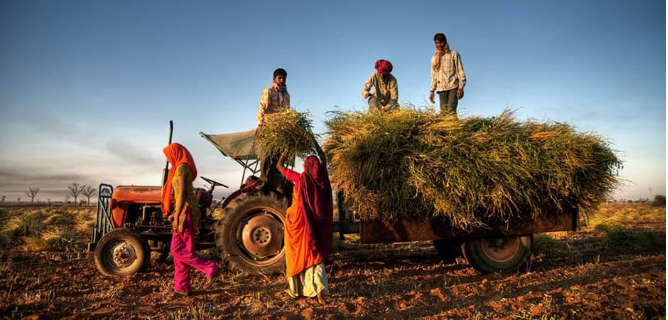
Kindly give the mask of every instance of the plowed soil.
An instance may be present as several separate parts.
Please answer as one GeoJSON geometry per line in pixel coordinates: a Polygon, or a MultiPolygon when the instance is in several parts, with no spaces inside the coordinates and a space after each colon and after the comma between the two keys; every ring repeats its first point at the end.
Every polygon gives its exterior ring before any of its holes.
{"type": "MultiPolygon", "coordinates": [[[[226,319],[230,318],[329,319],[367,318],[378,319],[665,319],[666,306],[665,214],[653,219],[646,219],[638,226],[657,235],[662,245],[632,249],[605,245],[605,234],[585,226],[581,231],[549,235],[566,250],[565,254],[535,253],[527,271],[523,273],[480,275],[462,259],[443,260],[428,242],[374,245],[362,245],[350,235],[334,253],[327,268],[331,292],[324,307],[312,299],[292,299],[285,293],[286,281],[281,275],[271,276],[225,273],[221,281],[210,289],[200,290],[205,280],[202,274],[193,272],[194,295],[187,298],[171,294],[173,267],[170,263],[152,264],[146,272],[123,278],[109,278],[101,276],[80,249],[68,252],[31,251],[22,246],[21,239],[14,239],[10,248],[0,252],[0,318],[67,319],[83,318],[148,319],[226,319]]],[[[81,233],[82,242],[88,234],[81,233]]]]}

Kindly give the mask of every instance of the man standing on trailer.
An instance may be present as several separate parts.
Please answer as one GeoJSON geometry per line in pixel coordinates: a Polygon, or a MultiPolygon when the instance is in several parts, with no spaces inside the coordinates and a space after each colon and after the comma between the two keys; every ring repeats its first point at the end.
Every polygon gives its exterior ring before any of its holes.
{"type": "MultiPolygon", "coordinates": [[[[272,85],[262,91],[259,107],[257,113],[257,126],[256,136],[260,136],[265,119],[265,115],[281,112],[290,109],[290,94],[288,93],[286,84],[287,78],[287,71],[281,68],[277,68],[273,74],[273,80],[272,85]]],[[[280,188],[283,179],[282,175],[276,168],[277,158],[260,158],[261,170],[261,178],[264,182],[265,187],[276,189],[280,188]]]]}
{"type": "Polygon", "coordinates": [[[434,43],[436,48],[436,52],[431,60],[431,75],[430,102],[434,104],[434,92],[438,93],[440,102],[440,112],[442,115],[447,114],[453,114],[457,117],[457,110],[458,100],[462,98],[464,94],[463,89],[466,83],[466,78],[459,53],[450,49],[446,36],[442,33],[437,33],[434,37],[434,43]]]}
{"type": "Polygon", "coordinates": [[[396,78],[391,74],[393,67],[390,61],[380,59],[375,64],[376,72],[372,73],[367,81],[363,84],[362,95],[363,99],[368,99],[369,109],[370,111],[376,109],[384,111],[388,111],[398,107],[398,87],[396,78]]]}

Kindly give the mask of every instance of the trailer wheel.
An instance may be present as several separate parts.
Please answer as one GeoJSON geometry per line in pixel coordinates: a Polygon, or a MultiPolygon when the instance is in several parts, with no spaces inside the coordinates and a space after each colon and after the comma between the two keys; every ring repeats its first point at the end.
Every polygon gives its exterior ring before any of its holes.
{"type": "Polygon", "coordinates": [[[462,250],[466,259],[471,266],[479,272],[483,274],[498,272],[510,273],[515,272],[526,267],[531,255],[532,243],[533,234],[523,236],[506,236],[483,238],[468,240],[462,244],[462,250]]]}
{"type": "Polygon", "coordinates": [[[436,240],[433,240],[433,244],[436,250],[443,260],[452,260],[462,256],[463,254],[461,245],[462,241],[461,240],[447,239],[440,239],[436,240]]]}
{"type": "Polygon", "coordinates": [[[94,255],[94,262],[99,272],[106,276],[122,276],[131,275],[141,271],[149,264],[150,252],[147,242],[140,235],[129,229],[125,228],[119,228],[111,231],[104,235],[95,248],[94,255]]]}
{"type": "Polygon", "coordinates": [[[223,217],[217,222],[215,239],[218,252],[229,270],[236,272],[246,272],[270,274],[285,272],[284,228],[285,214],[287,207],[287,198],[281,197],[272,192],[265,194],[259,192],[254,194],[248,193],[241,194],[223,209],[223,217]]]}

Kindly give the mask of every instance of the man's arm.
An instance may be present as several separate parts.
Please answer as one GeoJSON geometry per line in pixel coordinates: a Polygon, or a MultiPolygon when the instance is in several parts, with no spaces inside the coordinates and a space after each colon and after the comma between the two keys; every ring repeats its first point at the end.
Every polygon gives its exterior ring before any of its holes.
{"type": "Polygon", "coordinates": [[[437,82],[436,78],[437,76],[436,72],[433,67],[435,62],[436,56],[437,55],[433,55],[431,60],[430,71],[430,77],[431,81],[430,86],[430,102],[434,104],[434,95],[436,88],[437,82]]]}
{"type": "Polygon", "coordinates": [[[393,80],[395,80],[390,83],[390,89],[389,87],[390,93],[390,99],[396,101],[394,102],[398,101],[398,84],[396,78],[393,77],[393,80]]]}
{"type": "Polygon", "coordinates": [[[286,91],[284,99],[285,103],[285,110],[289,110],[290,108],[290,94],[286,91]]]}
{"type": "Polygon", "coordinates": [[[261,97],[257,114],[256,118],[258,127],[260,127],[263,123],[264,119],[264,115],[269,105],[269,91],[268,89],[264,89],[261,94],[261,97]]]}
{"type": "Polygon", "coordinates": [[[374,74],[373,73],[365,83],[364,83],[362,91],[362,96],[365,100],[366,99],[370,96],[371,96],[370,92],[369,92],[371,88],[373,85],[372,81],[373,77],[374,74]]]}
{"type": "Polygon", "coordinates": [[[463,89],[466,83],[466,77],[461,60],[461,56],[457,53],[456,58],[457,74],[459,81],[458,89],[463,89]]]}

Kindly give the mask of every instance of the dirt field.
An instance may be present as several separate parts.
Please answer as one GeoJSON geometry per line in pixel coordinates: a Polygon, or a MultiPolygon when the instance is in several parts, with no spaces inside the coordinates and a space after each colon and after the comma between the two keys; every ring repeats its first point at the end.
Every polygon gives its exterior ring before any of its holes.
{"type": "Polygon", "coordinates": [[[198,290],[204,282],[202,273],[194,274],[195,295],[189,297],[175,297],[170,293],[173,268],[170,264],[151,265],[147,272],[126,278],[105,278],[88,262],[82,248],[89,234],[91,209],[41,208],[0,208],[0,225],[3,231],[0,243],[4,248],[0,253],[0,318],[18,319],[23,317],[40,318],[192,319],[265,318],[304,319],[315,318],[442,319],[665,319],[666,308],[665,209],[636,204],[607,204],[578,232],[552,234],[535,238],[535,253],[527,273],[480,276],[462,259],[443,261],[429,242],[380,245],[361,245],[351,238],[333,254],[327,267],[331,292],[327,306],[321,306],[310,299],[294,300],[285,293],[286,283],[283,277],[225,273],[218,285],[206,291],[198,290]],[[18,218],[32,214],[42,227],[19,224],[18,218]]]}

